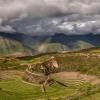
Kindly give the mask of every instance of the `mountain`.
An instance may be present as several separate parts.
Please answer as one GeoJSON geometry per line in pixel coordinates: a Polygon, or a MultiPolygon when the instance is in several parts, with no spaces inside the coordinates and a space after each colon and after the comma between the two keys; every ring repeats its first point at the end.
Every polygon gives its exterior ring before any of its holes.
{"type": "Polygon", "coordinates": [[[63,51],[78,50],[88,48],[95,47],[99,47],[100,45],[100,35],[98,34],[95,35],[90,33],[91,34],[79,35],[68,35],[61,33],[55,33],[54,35],[44,36],[46,35],[42,36],[44,35],[38,36],[31,36],[27,34],[14,32],[13,33],[9,32],[0,32],[0,55],[15,55],[19,54],[24,55],[35,55],[40,53],[51,52],[63,51]]]}

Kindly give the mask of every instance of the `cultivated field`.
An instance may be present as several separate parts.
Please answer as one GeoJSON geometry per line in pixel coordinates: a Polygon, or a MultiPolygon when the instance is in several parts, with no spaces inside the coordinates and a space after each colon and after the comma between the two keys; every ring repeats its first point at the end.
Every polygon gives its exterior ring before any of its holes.
{"type": "MultiPolygon", "coordinates": [[[[99,49],[95,48],[97,49],[84,50],[79,52],[63,53],[54,53],[44,54],[36,56],[26,57],[12,57],[14,56],[6,57],[1,57],[0,60],[0,100],[100,100],[100,56],[100,49],[99,49]],[[54,84],[48,85],[47,84],[46,91],[44,94],[41,90],[41,85],[37,84],[32,84],[27,82],[23,80],[24,73],[27,67],[27,64],[34,64],[42,62],[49,58],[51,56],[55,56],[55,57],[58,62],[60,67],[58,69],[54,70],[51,69],[51,75],[52,79],[56,80],[56,81],[54,84]],[[65,84],[67,86],[66,87],[56,82],[58,81],[65,84]]],[[[36,72],[43,73],[38,69],[36,68],[36,72]]]]}

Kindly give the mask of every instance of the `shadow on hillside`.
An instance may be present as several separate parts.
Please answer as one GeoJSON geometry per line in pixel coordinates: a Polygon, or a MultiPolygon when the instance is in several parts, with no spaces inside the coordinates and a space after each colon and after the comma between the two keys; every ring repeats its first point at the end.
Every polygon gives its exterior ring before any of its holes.
{"type": "Polygon", "coordinates": [[[14,32],[15,33],[5,32],[0,32],[0,36],[4,38],[10,39],[18,42],[22,44],[23,46],[24,47],[29,50],[32,54],[39,54],[39,52],[33,48],[31,47],[33,46],[42,45],[40,44],[47,43],[59,43],[66,46],[70,49],[72,49],[76,47],[77,46],[77,42],[79,41],[83,41],[91,44],[94,46],[100,46],[100,34],[94,35],[91,33],[83,35],[68,35],[61,33],[57,33],[51,36],[47,36],[49,35],[45,36],[41,35],[42,36],[31,36],[26,34],[14,32]]]}

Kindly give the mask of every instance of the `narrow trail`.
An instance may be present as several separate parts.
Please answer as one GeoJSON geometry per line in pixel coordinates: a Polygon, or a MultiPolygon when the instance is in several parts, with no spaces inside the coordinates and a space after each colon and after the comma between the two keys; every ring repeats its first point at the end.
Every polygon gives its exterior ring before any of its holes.
{"type": "Polygon", "coordinates": [[[42,73],[38,73],[32,72],[27,69],[26,68],[26,72],[27,72],[33,75],[38,76],[43,76],[43,74],[42,73]]]}

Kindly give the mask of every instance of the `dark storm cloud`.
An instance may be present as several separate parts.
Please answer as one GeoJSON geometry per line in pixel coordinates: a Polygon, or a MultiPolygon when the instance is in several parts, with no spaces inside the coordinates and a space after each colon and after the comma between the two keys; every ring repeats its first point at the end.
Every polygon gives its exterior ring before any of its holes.
{"type": "MultiPolygon", "coordinates": [[[[0,0],[0,21],[3,23],[5,21],[11,20],[12,22],[15,21],[19,21],[24,19],[25,18],[30,18],[30,17],[34,19],[35,18],[47,18],[51,16],[66,16],[68,20],[66,20],[66,24],[62,23],[58,26],[55,25],[55,30],[60,29],[64,31],[67,31],[69,29],[73,31],[74,31],[75,26],[74,28],[72,27],[76,25],[76,30],[80,32],[81,31],[85,32],[90,31],[92,31],[94,26],[95,26],[95,29],[99,30],[100,16],[100,0],[0,0]],[[70,20],[70,24],[69,22],[70,20]],[[68,26],[68,28],[66,27],[68,26]],[[68,25],[67,24],[68,22],[68,25]],[[89,29],[86,29],[87,28],[89,29]]],[[[52,27],[51,30],[53,30],[52,27]]]]}

